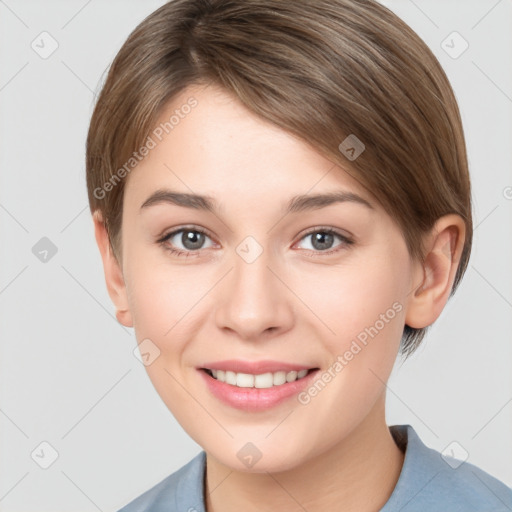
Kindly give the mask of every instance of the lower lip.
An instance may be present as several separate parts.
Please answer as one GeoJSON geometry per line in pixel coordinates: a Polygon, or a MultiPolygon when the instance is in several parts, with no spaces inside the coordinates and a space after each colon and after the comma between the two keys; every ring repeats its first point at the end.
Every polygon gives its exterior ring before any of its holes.
{"type": "Polygon", "coordinates": [[[269,388],[242,388],[219,381],[211,376],[205,370],[198,370],[202,376],[213,395],[226,404],[241,410],[250,411],[264,411],[280,404],[286,400],[296,395],[309,385],[319,370],[312,370],[304,377],[298,380],[269,388]]]}

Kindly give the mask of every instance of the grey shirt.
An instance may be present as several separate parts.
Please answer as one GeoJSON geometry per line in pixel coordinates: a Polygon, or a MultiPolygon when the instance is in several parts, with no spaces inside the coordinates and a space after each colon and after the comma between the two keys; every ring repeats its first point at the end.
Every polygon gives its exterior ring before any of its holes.
{"type": "MultiPolygon", "coordinates": [[[[426,446],[420,439],[411,425],[395,425],[389,427],[395,441],[405,454],[404,463],[397,483],[390,497],[380,512],[424,512],[428,511],[445,512],[512,512],[512,489],[482,470],[471,464],[444,457],[438,452],[426,446]]],[[[205,503],[203,489],[205,473],[206,453],[202,451],[191,461],[122,508],[119,512],[205,512],[205,503]]]]}

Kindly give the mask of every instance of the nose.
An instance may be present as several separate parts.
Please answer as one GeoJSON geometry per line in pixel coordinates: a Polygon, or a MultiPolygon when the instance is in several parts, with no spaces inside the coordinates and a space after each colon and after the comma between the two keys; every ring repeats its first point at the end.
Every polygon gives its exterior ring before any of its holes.
{"type": "Polygon", "coordinates": [[[238,338],[249,341],[257,341],[282,334],[292,327],[294,317],[292,303],[293,294],[289,289],[286,283],[286,277],[279,271],[280,267],[276,261],[271,261],[265,251],[252,262],[235,253],[233,259],[233,268],[223,281],[223,285],[216,307],[215,318],[217,325],[220,329],[231,331],[236,334],[238,338]]]}

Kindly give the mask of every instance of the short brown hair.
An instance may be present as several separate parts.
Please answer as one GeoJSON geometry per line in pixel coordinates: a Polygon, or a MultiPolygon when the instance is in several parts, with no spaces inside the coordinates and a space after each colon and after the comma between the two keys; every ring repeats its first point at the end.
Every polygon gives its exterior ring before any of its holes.
{"type": "MultiPolygon", "coordinates": [[[[144,19],[129,36],[112,63],[93,112],[87,139],[86,160],[87,185],[91,212],[101,211],[115,256],[121,258],[121,228],[124,182],[116,172],[146,140],[162,110],[175,95],[192,84],[216,84],[233,94],[249,109],[262,118],[299,137],[356,178],[380,203],[401,228],[411,256],[423,260],[423,235],[429,231],[439,217],[453,212],[465,220],[466,236],[451,295],[455,292],[468,264],[472,240],[471,192],[464,135],[458,106],[450,84],[436,57],[414,31],[390,10],[373,0],[171,0],[144,19]],[[340,144],[350,135],[354,135],[366,146],[361,155],[353,161],[340,150],[340,144]],[[104,184],[112,183],[113,177],[118,179],[106,194],[104,184]]],[[[416,349],[427,331],[405,325],[400,352],[408,356],[416,349]]]]}

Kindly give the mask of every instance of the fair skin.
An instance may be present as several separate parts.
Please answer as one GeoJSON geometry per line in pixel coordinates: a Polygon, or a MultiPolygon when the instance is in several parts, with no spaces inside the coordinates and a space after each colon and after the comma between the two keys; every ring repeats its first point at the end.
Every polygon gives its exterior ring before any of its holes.
{"type": "Polygon", "coordinates": [[[206,505],[208,512],[279,510],[292,511],[377,511],[386,503],[398,480],[404,456],[394,442],[385,421],[385,386],[397,355],[404,324],[420,329],[436,321],[448,299],[465,238],[463,219],[453,214],[440,218],[426,240],[427,253],[424,264],[411,259],[399,227],[365,188],[341,167],[329,161],[304,142],[253,115],[235,99],[216,87],[192,87],[175,97],[157,123],[168,120],[171,113],[193,95],[199,103],[129,175],[124,195],[121,262],[114,257],[99,213],[94,216],[96,238],[102,256],[107,286],[121,324],[134,328],[138,343],[149,337],[161,353],[146,369],[157,392],[184,429],[207,452],[206,505]],[[207,362],[231,359],[249,361],[278,360],[326,371],[366,327],[373,325],[396,302],[402,307],[307,405],[293,396],[265,410],[249,411],[226,404],[210,391],[199,368],[207,362]],[[340,191],[355,193],[372,207],[348,200],[320,208],[283,214],[291,197],[340,191]],[[211,196],[220,205],[215,213],[160,201],[140,208],[155,191],[164,188],[179,192],[211,196]],[[236,251],[240,243],[250,235],[264,251],[250,264],[236,251]],[[250,469],[236,455],[250,441],[263,456],[250,469]],[[324,233],[327,226],[353,241],[352,245],[335,235],[327,249],[314,243],[314,233],[324,233]],[[207,232],[202,244],[191,245],[181,231],[160,244],[157,240],[186,226],[195,244],[200,235],[193,229],[200,228],[207,232]],[[166,246],[192,253],[185,256],[173,255],[166,246]]]}

